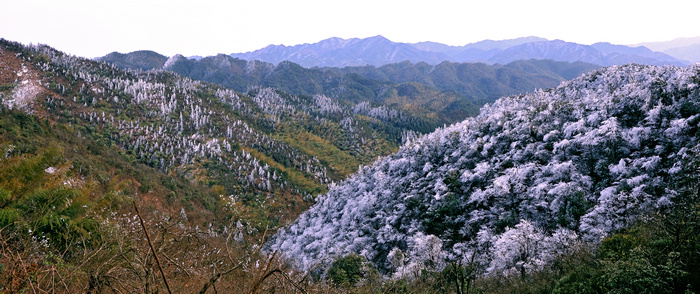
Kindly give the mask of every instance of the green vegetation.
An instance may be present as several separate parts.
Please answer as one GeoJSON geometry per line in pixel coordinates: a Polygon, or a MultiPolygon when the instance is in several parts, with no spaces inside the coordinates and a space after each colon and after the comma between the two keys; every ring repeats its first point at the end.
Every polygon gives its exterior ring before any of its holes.
{"type": "MultiPolygon", "coordinates": [[[[364,102],[375,103],[404,111],[414,117],[415,122],[404,127],[415,131],[430,132],[436,127],[457,122],[477,114],[480,107],[485,103],[490,103],[503,96],[518,94],[558,85],[561,81],[571,79],[585,72],[600,68],[595,65],[581,62],[571,63],[546,60],[523,60],[504,65],[488,65],[480,63],[463,63],[443,62],[434,66],[423,62],[414,64],[408,61],[376,67],[372,66],[360,66],[340,68],[304,68],[297,64],[286,61],[276,65],[258,61],[247,61],[220,54],[195,61],[182,57],[166,69],[194,79],[219,84],[241,92],[257,86],[272,87],[292,94],[311,96],[321,94],[356,104],[364,102]]],[[[122,68],[160,69],[166,58],[151,52],[138,51],[126,55],[113,53],[100,59],[122,68]]]]}
{"type": "MultiPolygon", "coordinates": [[[[266,264],[290,271],[279,259],[260,253],[260,246],[273,230],[289,222],[310,205],[314,196],[325,191],[331,179],[338,180],[377,157],[395,150],[403,129],[396,127],[387,128],[391,133],[373,129],[384,123],[355,120],[351,107],[341,104],[338,113],[335,101],[294,96],[266,89],[254,90],[250,96],[183,78],[168,72],[123,71],[107,65],[66,55],[44,46],[29,47],[2,40],[0,57],[9,66],[2,79],[12,81],[18,78],[14,73],[25,68],[30,72],[22,77],[41,79],[41,90],[24,109],[8,109],[4,103],[0,108],[0,292],[56,291],[61,292],[152,292],[165,286],[149,245],[153,242],[171,287],[178,292],[190,292],[213,288],[234,293],[271,288],[267,273],[282,277],[282,272],[273,268],[257,268],[255,264],[266,264]],[[141,206],[141,215],[135,215],[134,205],[141,206]],[[151,241],[145,239],[145,231],[150,231],[151,241]],[[346,118],[346,123],[342,128],[338,122],[346,118]]],[[[2,89],[2,94],[9,94],[13,83],[2,89]]]]}
{"type": "MultiPolygon", "coordinates": [[[[406,130],[425,131],[436,121],[457,117],[464,100],[410,80],[385,93],[394,106],[419,116],[402,116],[379,104],[345,104],[335,100],[256,89],[244,95],[161,71],[146,72],[122,71],[103,64],[64,55],[46,47],[28,47],[2,40],[3,57],[35,71],[44,86],[29,111],[0,107],[0,293],[66,292],[71,293],[163,293],[166,280],[175,293],[272,293],[505,293],[691,293],[700,289],[698,160],[695,152],[669,184],[681,191],[672,202],[603,240],[598,248],[581,247],[560,256],[548,267],[519,275],[485,275],[474,265],[475,253],[470,264],[451,263],[439,270],[427,267],[402,277],[383,277],[363,256],[350,254],[309,272],[299,272],[276,252],[266,253],[262,245],[278,227],[288,223],[311,204],[314,195],[327,191],[326,184],[356,171],[357,167],[395,150],[406,130]],[[431,92],[431,100],[417,100],[418,96],[431,92]],[[442,114],[431,113],[442,106],[442,114]]],[[[448,221],[462,212],[457,205],[460,173],[451,173],[444,183],[449,191],[432,210],[408,199],[406,207],[422,215],[421,224],[432,234],[456,235],[460,223],[448,221]]],[[[588,209],[586,195],[574,193],[562,199],[560,226],[574,226],[588,209]]],[[[353,89],[358,93],[378,93],[374,87],[388,84],[353,74],[353,89]]],[[[622,124],[633,124],[639,119],[633,109],[623,109],[620,114],[622,124]]],[[[699,113],[693,103],[682,105],[681,115],[688,118],[699,113]]],[[[300,78],[294,89],[314,92],[300,78]]],[[[12,91],[15,83],[0,85],[2,95],[12,91]]],[[[504,217],[501,229],[512,226],[517,220],[504,217]]],[[[510,84],[529,85],[527,81],[513,80],[510,84]]],[[[415,74],[404,73],[404,79],[415,79],[415,74]]],[[[302,69],[289,65],[295,74],[302,69]]]]}
{"type": "Polygon", "coordinates": [[[116,65],[121,68],[125,68],[137,70],[148,70],[162,67],[169,57],[164,56],[152,51],[136,51],[126,54],[116,52],[113,52],[103,57],[99,58],[100,61],[108,62],[116,65]]]}
{"type": "Polygon", "coordinates": [[[356,293],[620,293],[695,293],[700,287],[700,255],[698,249],[700,245],[700,200],[697,183],[692,185],[693,192],[685,197],[681,205],[675,205],[666,211],[652,214],[628,229],[624,229],[604,239],[598,248],[582,247],[559,257],[548,268],[523,275],[493,275],[479,276],[474,267],[468,264],[449,264],[440,272],[423,270],[419,276],[385,281],[379,287],[375,284],[372,288],[360,285],[355,288],[356,293]]]}
{"type": "Polygon", "coordinates": [[[16,87],[16,84],[12,83],[10,84],[0,84],[0,92],[5,92],[10,91],[16,87]]]}
{"type": "Polygon", "coordinates": [[[630,228],[621,230],[615,234],[604,239],[595,257],[574,268],[559,280],[554,290],[555,293],[692,293],[700,288],[700,179],[698,172],[700,161],[695,157],[685,165],[683,175],[673,184],[682,185],[681,194],[676,196],[674,205],[650,215],[630,228]]]}
{"type": "Polygon", "coordinates": [[[359,255],[351,254],[335,260],[328,270],[327,274],[330,281],[336,285],[347,287],[351,287],[356,286],[358,282],[365,281],[372,279],[377,279],[378,273],[376,269],[374,269],[371,263],[367,262],[365,258],[359,255]]]}

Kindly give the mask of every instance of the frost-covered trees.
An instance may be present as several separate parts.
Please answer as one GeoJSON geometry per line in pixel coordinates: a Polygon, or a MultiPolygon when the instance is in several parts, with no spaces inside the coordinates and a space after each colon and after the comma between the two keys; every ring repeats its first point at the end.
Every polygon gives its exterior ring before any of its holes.
{"type": "MultiPolygon", "coordinates": [[[[89,126],[89,134],[119,145],[137,160],[167,172],[173,172],[192,177],[202,177],[195,174],[204,169],[222,177],[229,191],[241,193],[256,192],[269,193],[278,188],[289,189],[296,194],[309,194],[294,187],[289,187],[288,178],[278,177],[283,172],[260,159],[261,155],[278,160],[283,167],[295,170],[320,186],[331,182],[324,165],[315,156],[271,135],[269,129],[281,121],[288,124],[296,118],[283,117],[283,115],[299,115],[309,117],[310,113],[300,113],[296,104],[300,98],[293,96],[283,96],[273,89],[260,89],[251,97],[242,96],[228,89],[206,84],[165,71],[121,71],[112,66],[67,55],[45,46],[39,46],[30,49],[49,57],[43,69],[66,80],[50,80],[50,89],[70,95],[72,99],[60,97],[47,97],[45,103],[49,114],[55,115],[57,120],[89,126]]],[[[327,111],[337,111],[337,101],[319,97],[317,105],[327,111]]]]}
{"type": "Polygon", "coordinates": [[[512,228],[508,228],[501,234],[492,238],[491,250],[488,254],[490,255],[490,262],[486,272],[508,275],[513,274],[519,274],[523,276],[527,273],[542,269],[554,258],[575,248],[575,246],[579,241],[576,233],[567,229],[559,228],[552,235],[547,235],[541,228],[537,227],[527,220],[523,219],[516,225],[512,228]]]}
{"type": "MultiPolygon", "coordinates": [[[[381,159],[334,187],[294,224],[278,233],[269,246],[283,251],[305,269],[320,258],[345,255],[352,252],[364,255],[386,273],[404,271],[411,262],[420,260],[415,244],[431,235],[441,241],[443,262],[456,261],[472,255],[481,272],[513,274],[526,272],[543,267],[557,253],[583,240],[596,244],[615,230],[628,226],[643,213],[670,203],[678,188],[673,182],[686,150],[698,147],[698,125],[700,121],[700,66],[686,68],[644,66],[633,64],[594,71],[550,90],[503,98],[483,108],[479,116],[409,141],[395,155],[381,159]],[[315,236],[318,231],[328,232],[323,237],[315,236]]],[[[362,105],[358,110],[366,111],[368,106],[362,105]]]]}
{"type": "Polygon", "coordinates": [[[445,266],[445,254],[442,249],[443,245],[441,240],[437,237],[433,235],[426,235],[419,232],[409,245],[409,253],[405,255],[397,248],[393,249],[387,257],[395,268],[395,277],[400,277],[404,276],[413,277],[419,277],[423,270],[428,270],[437,271],[442,270],[445,266]]]}

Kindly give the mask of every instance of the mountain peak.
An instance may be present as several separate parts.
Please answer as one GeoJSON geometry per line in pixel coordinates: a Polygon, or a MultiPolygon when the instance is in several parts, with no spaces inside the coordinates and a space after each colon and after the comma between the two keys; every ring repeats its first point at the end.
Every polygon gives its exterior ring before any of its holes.
{"type": "Polygon", "coordinates": [[[378,35],[370,37],[364,39],[367,40],[371,40],[375,41],[379,40],[383,41],[387,41],[391,42],[390,40],[385,37],[381,35],[378,35]]]}
{"type": "Polygon", "coordinates": [[[247,53],[231,54],[231,56],[248,60],[257,59],[275,64],[285,60],[291,61],[305,67],[336,67],[374,65],[378,66],[408,60],[412,62],[426,62],[432,64],[436,64],[448,58],[438,53],[421,51],[408,44],[393,42],[381,35],[377,35],[362,39],[358,38],[346,39],[335,37],[326,39],[314,44],[302,44],[289,47],[269,46],[260,50],[247,53]]]}
{"type": "Polygon", "coordinates": [[[234,54],[230,56],[248,60],[257,59],[275,64],[285,60],[291,61],[305,67],[338,67],[371,65],[378,66],[405,61],[416,63],[423,62],[436,65],[444,61],[497,63],[504,64],[517,60],[538,59],[550,59],[556,61],[574,62],[581,61],[604,66],[613,65],[620,65],[633,62],[656,65],[686,65],[687,63],[659,53],[650,51],[645,48],[632,48],[622,45],[615,45],[607,43],[597,43],[592,46],[559,40],[551,40],[534,36],[503,40],[485,40],[461,46],[451,46],[434,42],[420,42],[415,44],[394,42],[381,35],[369,37],[345,39],[337,37],[328,38],[317,43],[291,46],[269,46],[253,52],[234,54]]]}
{"type": "Polygon", "coordinates": [[[164,63],[163,68],[165,68],[166,69],[171,67],[176,63],[180,61],[187,60],[187,58],[180,54],[175,54],[175,55],[171,57],[164,63]]]}
{"type": "Polygon", "coordinates": [[[148,50],[140,50],[124,54],[117,52],[113,52],[103,57],[96,58],[97,61],[107,62],[119,65],[120,67],[133,69],[148,70],[156,68],[161,68],[166,61],[167,57],[156,52],[148,50]]]}

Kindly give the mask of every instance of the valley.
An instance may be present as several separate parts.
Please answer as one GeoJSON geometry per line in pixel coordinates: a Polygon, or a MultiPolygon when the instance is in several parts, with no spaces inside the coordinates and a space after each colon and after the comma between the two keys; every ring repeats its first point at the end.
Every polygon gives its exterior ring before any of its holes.
{"type": "Polygon", "coordinates": [[[474,63],[463,61],[411,59],[428,50],[434,56],[465,56],[465,50],[503,54],[517,46],[543,52],[542,46],[569,47],[574,45],[529,38],[448,48],[435,43],[395,45],[380,37],[363,40],[328,39],[335,51],[344,45],[367,42],[405,48],[406,53],[393,63],[336,64],[322,58],[305,58],[329,63],[312,65],[290,61],[243,60],[252,56],[167,57],[151,51],[111,54],[95,60],[72,56],[45,45],[28,45],[0,39],[0,292],[121,292],[234,293],[476,293],[518,292],[597,293],[635,289],[639,292],[680,293],[700,290],[698,172],[700,104],[700,68],[641,48],[633,53],[666,66],[631,63],[620,47],[599,44],[585,47],[604,52],[605,62],[596,64],[579,60],[519,59],[474,63]]]}

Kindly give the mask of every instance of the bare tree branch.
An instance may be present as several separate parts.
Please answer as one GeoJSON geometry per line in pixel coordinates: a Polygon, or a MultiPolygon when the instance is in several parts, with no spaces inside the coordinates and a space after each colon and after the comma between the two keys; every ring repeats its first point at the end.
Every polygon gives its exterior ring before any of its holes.
{"type": "Polygon", "coordinates": [[[149,234],[146,228],[145,224],[137,206],[135,201],[134,200],[133,205],[136,211],[138,218],[139,216],[140,223],[146,236],[147,240],[161,274],[164,282],[166,286],[168,293],[172,294],[168,281],[161,266],[161,265],[155,250],[151,242],[149,234]]]}

